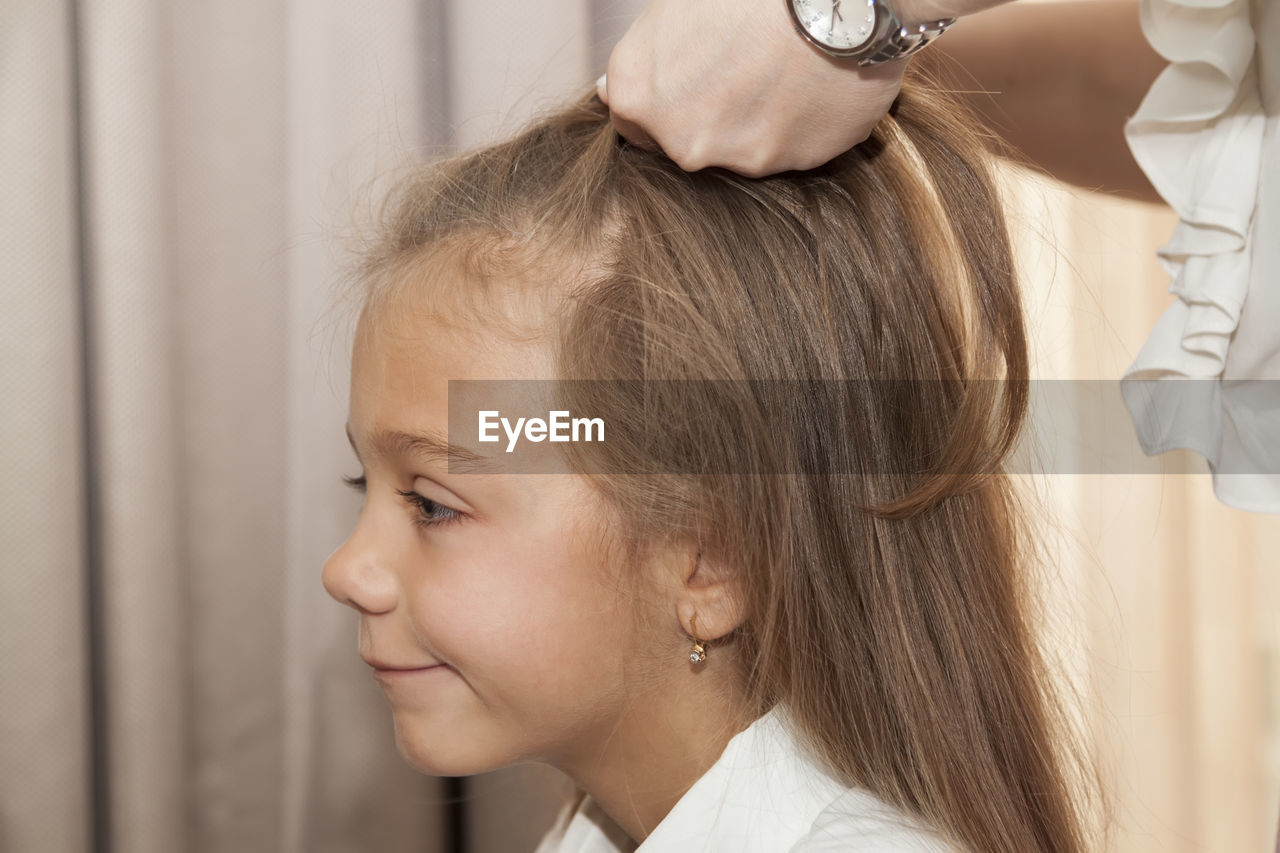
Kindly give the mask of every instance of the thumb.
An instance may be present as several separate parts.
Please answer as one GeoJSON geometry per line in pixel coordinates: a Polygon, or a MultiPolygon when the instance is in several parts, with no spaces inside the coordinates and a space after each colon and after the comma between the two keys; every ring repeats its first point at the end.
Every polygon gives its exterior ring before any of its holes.
{"type": "Polygon", "coordinates": [[[596,82],[598,96],[603,103],[608,104],[607,81],[607,73],[601,75],[596,82]]]}

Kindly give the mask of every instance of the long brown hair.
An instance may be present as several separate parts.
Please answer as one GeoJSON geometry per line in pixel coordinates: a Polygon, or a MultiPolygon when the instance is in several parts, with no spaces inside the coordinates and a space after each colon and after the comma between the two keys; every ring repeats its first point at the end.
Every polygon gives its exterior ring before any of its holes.
{"type": "Polygon", "coordinates": [[[910,71],[900,96],[868,140],[819,169],[752,180],[717,168],[686,174],[665,157],[634,148],[612,132],[606,106],[589,94],[533,122],[513,139],[415,168],[388,195],[378,238],[362,251],[356,275],[363,300],[378,301],[415,278],[405,272],[445,246],[482,280],[486,270],[540,267],[570,278],[555,346],[562,378],[820,381],[794,406],[767,406],[749,391],[735,396],[715,381],[659,383],[637,396],[608,383],[568,384],[566,406],[627,426],[603,444],[573,447],[574,461],[614,507],[636,554],[649,542],[687,539],[735,569],[748,616],[727,640],[754,715],[784,701],[801,739],[834,773],[924,818],[962,847],[1010,853],[1086,850],[1089,784],[1037,638],[1029,513],[1002,465],[1024,422],[1029,376],[1023,316],[1008,236],[983,141],[959,108],[910,71]],[[728,419],[711,432],[688,413],[728,419]]]}

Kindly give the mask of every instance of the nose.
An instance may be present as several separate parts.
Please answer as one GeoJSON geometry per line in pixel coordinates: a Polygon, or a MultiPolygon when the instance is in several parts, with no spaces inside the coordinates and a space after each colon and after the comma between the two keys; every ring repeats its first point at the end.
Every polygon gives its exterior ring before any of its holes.
{"type": "Polygon", "coordinates": [[[329,595],[339,602],[363,613],[383,613],[393,609],[398,596],[398,583],[383,551],[377,547],[372,528],[362,520],[345,542],[329,556],[322,569],[322,583],[329,595]]]}

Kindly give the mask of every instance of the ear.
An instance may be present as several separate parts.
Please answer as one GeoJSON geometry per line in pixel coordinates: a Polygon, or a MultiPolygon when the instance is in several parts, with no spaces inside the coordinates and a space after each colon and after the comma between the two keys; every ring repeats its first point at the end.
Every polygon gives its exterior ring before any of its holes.
{"type": "Polygon", "coordinates": [[[745,617],[743,597],[736,573],[707,552],[697,551],[686,561],[675,591],[678,619],[683,630],[701,640],[716,641],[739,626],[745,617]],[[696,629],[692,621],[696,615],[696,629]]]}

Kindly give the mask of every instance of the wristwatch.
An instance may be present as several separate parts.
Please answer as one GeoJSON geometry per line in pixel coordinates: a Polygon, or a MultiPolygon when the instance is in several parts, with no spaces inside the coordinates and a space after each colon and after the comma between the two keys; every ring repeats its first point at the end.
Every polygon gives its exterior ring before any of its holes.
{"type": "Polygon", "coordinates": [[[784,0],[796,27],[805,38],[827,54],[844,59],[856,60],[859,66],[868,66],[903,58],[917,51],[954,24],[956,18],[947,18],[911,26],[904,26],[888,0],[784,0]]]}

